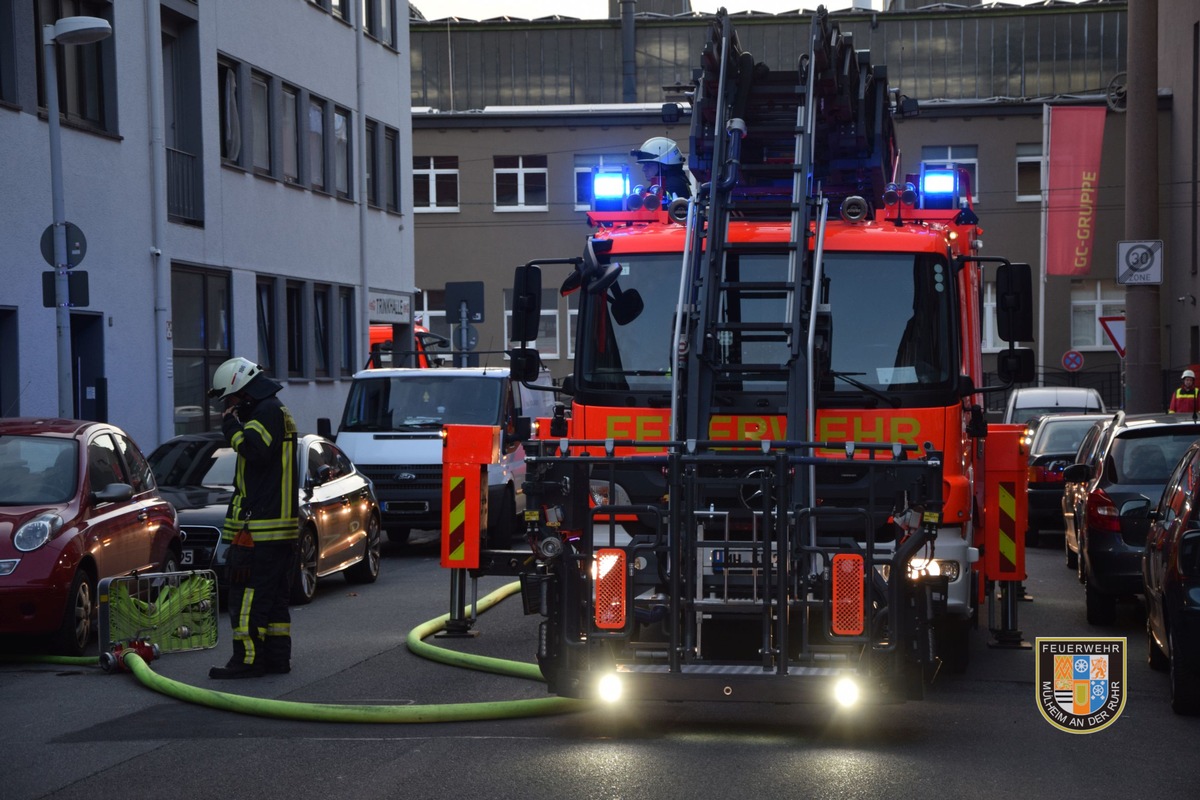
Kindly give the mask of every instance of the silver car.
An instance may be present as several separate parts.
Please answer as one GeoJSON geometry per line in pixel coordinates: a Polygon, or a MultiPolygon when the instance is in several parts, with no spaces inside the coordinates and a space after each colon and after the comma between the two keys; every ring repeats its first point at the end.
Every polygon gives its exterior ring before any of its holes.
{"type": "MultiPolygon", "coordinates": [[[[292,604],[306,604],[312,601],[320,577],[342,572],[351,583],[373,583],[378,577],[381,558],[381,533],[380,512],[371,481],[362,474],[334,442],[315,434],[300,436],[296,444],[300,481],[299,515],[300,519],[298,572],[293,582],[292,604]]],[[[183,538],[182,569],[213,569],[223,585],[227,544],[220,541],[222,524],[232,494],[236,455],[218,431],[177,436],[159,446],[148,458],[162,494],[175,505],[183,538]]]]}

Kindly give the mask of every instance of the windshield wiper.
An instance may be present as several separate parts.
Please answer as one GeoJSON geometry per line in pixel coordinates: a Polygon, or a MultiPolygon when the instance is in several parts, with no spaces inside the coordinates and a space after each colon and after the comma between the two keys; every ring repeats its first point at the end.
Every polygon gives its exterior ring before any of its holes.
{"type": "Polygon", "coordinates": [[[877,389],[857,380],[854,376],[859,375],[865,375],[865,373],[847,373],[829,370],[827,374],[845,381],[855,387],[870,394],[888,404],[893,408],[899,408],[901,403],[899,399],[894,396],[887,395],[877,389]]]}

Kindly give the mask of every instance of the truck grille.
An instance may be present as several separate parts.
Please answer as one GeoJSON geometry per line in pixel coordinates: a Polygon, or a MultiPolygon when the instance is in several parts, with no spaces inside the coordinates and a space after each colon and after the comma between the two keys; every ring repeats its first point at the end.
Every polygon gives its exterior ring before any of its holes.
{"type": "Polygon", "coordinates": [[[442,483],[442,464],[396,465],[361,465],[357,468],[372,480],[377,491],[396,490],[416,490],[440,492],[442,483]]]}

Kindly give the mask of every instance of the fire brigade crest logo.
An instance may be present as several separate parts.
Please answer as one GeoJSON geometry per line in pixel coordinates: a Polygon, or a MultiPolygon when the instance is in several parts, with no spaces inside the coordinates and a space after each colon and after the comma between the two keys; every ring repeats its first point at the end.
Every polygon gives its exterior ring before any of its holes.
{"type": "Polygon", "coordinates": [[[1092,733],[1102,730],[1115,722],[1124,708],[1126,692],[1126,638],[1069,638],[1037,637],[1035,646],[1036,660],[1035,682],[1037,703],[1042,716],[1051,724],[1069,733],[1092,733]]]}

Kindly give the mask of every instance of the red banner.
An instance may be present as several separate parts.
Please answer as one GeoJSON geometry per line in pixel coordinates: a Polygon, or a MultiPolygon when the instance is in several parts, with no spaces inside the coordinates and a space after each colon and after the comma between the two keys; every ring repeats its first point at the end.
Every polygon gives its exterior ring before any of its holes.
{"type": "Polygon", "coordinates": [[[1085,276],[1089,274],[1094,243],[1098,201],[1100,162],[1106,111],[1106,107],[1073,107],[1049,106],[1048,184],[1046,236],[1046,271],[1048,275],[1085,276]]]}

